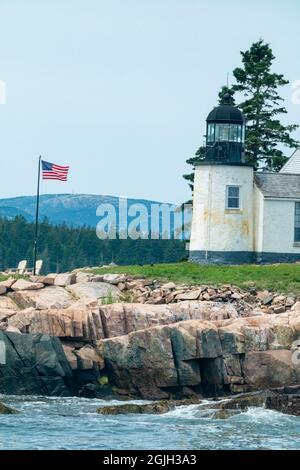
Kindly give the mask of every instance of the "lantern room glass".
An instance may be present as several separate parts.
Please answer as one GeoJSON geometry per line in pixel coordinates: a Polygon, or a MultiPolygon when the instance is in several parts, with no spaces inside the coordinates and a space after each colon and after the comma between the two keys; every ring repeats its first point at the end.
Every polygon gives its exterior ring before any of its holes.
{"type": "Polygon", "coordinates": [[[209,123],[207,127],[207,143],[222,142],[235,142],[239,143],[244,142],[245,138],[245,126],[241,124],[219,123],[209,123]]]}
{"type": "Polygon", "coordinates": [[[212,124],[208,124],[207,135],[207,142],[214,142],[215,140],[215,125],[214,123],[212,124]]]}

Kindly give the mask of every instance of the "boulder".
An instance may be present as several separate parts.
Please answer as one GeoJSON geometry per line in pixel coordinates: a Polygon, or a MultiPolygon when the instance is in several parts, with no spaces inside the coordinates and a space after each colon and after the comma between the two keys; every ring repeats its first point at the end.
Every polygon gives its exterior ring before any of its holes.
{"type": "Polygon", "coordinates": [[[2,295],[6,293],[7,291],[7,287],[3,285],[0,284],[0,295],[2,295]]]}
{"type": "Polygon", "coordinates": [[[265,404],[267,409],[275,410],[285,414],[288,414],[296,416],[300,416],[300,386],[298,385],[294,387],[284,387],[283,389],[279,390],[272,391],[272,393],[269,393],[265,404]]]}
{"type": "Polygon", "coordinates": [[[286,308],[287,307],[292,307],[294,305],[295,301],[296,300],[292,297],[287,297],[285,301],[286,308]]]}
{"type": "Polygon", "coordinates": [[[18,312],[10,309],[1,309],[0,312],[0,322],[7,322],[10,317],[15,315],[18,312]]]}
{"type": "Polygon", "coordinates": [[[22,334],[20,330],[17,327],[10,325],[6,328],[5,332],[6,331],[7,333],[10,332],[18,334],[22,334]]]}
{"type": "Polygon", "coordinates": [[[184,320],[196,319],[211,320],[218,320],[230,318],[237,318],[238,314],[235,308],[232,304],[222,304],[215,302],[209,302],[201,301],[197,302],[189,301],[183,301],[178,304],[158,305],[150,304],[128,303],[118,303],[107,305],[101,305],[100,310],[104,334],[104,337],[109,338],[116,336],[125,335],[131,332],[159,325],[165,325],[178,322],[184,320]]]}
{"type": "MultiPolygon", "coordinates": [[[[130,392],[146,398],[160,398],[171,393],[180,393],[184,387],[200,390],[205,396],[221,395],[229,390],[235,393],[265,389],[291,384],[300,383],[300,366],[296,360],[293,346],[300,333],[300,314],[291,313],[284,314],[213,321],[201,320],[190,320],[134,331],[125,336],[105,339],[102,341],[103,353],[111,383],[120,388],[125,388],[130,392]]],[[[177,308],[181,305],[176,303],[177,308]]]]}
{"type": "Polygon", "coordinates": [[[286,309],[284,305],[279,306],[273,308],[274,313],[279,314],[277,313],[282,313],[286,311],[286,309]]]}
{"type": "Polygon", "coordinates": [[[296,301],[292,307],[291,306],[291,311],[300,312],[300,301],[298,301],[300,300],[296,301]]]}
{"type": "Polygon", "coordinates": [[[170,400],[161,400],[155,401],[151,403],[128,403],[119,405],[102,406],[97,409],[97,413],[105,415],[132,414],[164,414],[176,408],[174,407],[195,404],[199,404],[199,396],[194,395],[191,397],[186,399],[170,400]]]}
{"type": "MultiPolygon", "coordinates": [[[[43,289],[33,290],[22,290],[6,294],[13,300],[15,304],[16,304],[21,308],[33,307],[37,309],[61,309],[69,307],[74,301],[72,295],[65,289],[61,287],[57,286],[48,286],[43,289]]],[[[1,303],[1,296],[0,301],[1,303]]]]}
{"type": "Polygon", "coordinates": [[[272,350],[270,351],[251,351],[245,356],[244,367],[244,371],[245,381],[249,390],[258,390],[300,383],[300,364],[293,364],[292,357],[292,352],[289,350],[272,350]]]}
{"type": "Polygon", "coordinates": [[[71,343],[64,343],[62,342],[63,349],[70,366],[72,370],[77,370],[78,366],[77,357],[75,354],[75,346],[71,343]]]}
{"type": "Polygon", "coordinates": [[[68,342],[63,341],[62,343],[65,354],[71,367],[73,371],[78,371],[93,370],[98,372],[104,368],[104,361],[100,349],[97,348],[89,344],[84,344],[76,343],[68,341],[68,342]]]}
{"type": "Polygon", "coordinates": [[[68,286],[67,289],[76,299],[104,299],[110,297],[114,300],[119,298],[120,293],[119,289],[115,286],[108,283],[102,282],[84,282],[68,286]]]}
{"type": "Polygon", "coordinates": [[[213,361],[221,354],[221,346],[216,326],[207,322],[188,321],[170,325],[151,328],[134,332],[128,335],[103,341],[103,346],[105,362],[112,381],[117,387],[126,388],[131,392],[136,391],[144,398],[159,398],[166,395],[166,389],[180,387],[198,387],[201,383],[201,376],[200,372],[201,366],[199,359],[207,359],[211,366],[211,375],[215,372],[212,367],[217,363],[213,361]]]}
{"type": "Polygon", "coordinates": [[[13,291],[35,290],[42,289],[44,286],[44,284],[40,282],[34,282],[23,279],[18,279],[17,281],[13,283],[11,287],[13,291]]]}
{"type": "Polygon", "coordinates": [[[247,393],[231,397],[226,400],[223,400],[211,406],[215,407],[214,408],[230,410],[242,410],[240,411],[246,410],[252,407],[263,407],[266,401],[268,393],[267,391],[259,391],[257,392],[247,393]]]}
{"type": "Polygon", "coordinates": [[[170,331],[168,326],[163,326],[135,332],[126,336],[122,336],[103,341],[103,348],[105,363],[113,384],[119,388],[125,388],[131,393],[138,393],[145,398],[167,398],[168,394],[161,390],[162,387],[174,387],[178,386],[178,378],[173,356],[170,335],[170,331]]]}
{"type": "Polygon", "coordinates": [[[95,274],[92,277],[92,281],[95,282],[103,282],[103,275],[95,274]]]}
{"type": "Polygon", "coordinates": [[[100,371],[100,369],[104,369],[104,361],[100,354],[95,348],[90,345],[86,345],[86,346],[74,351],[74,353],[77,357],[78,369],[93,369],[98,368],[100,371]]]}
{"type": "Polygon", "coordinates": [[[92,279],[94,275],[92,273],[82,272],[80,271],[76,273],[76,283],[88,282],[92,279]]]}
{"type": "Polygon", "coordinates": [[[264,290],[266,291],[261,291],[257,292],[257,297],[262,303],[264,305],[270,304],[272,301],[274,296],[275,295],[269,292],[270,291],[264,290]]]}
{"type": "Polygon", "coordinates": [[[175,403],[169,400],[160,401],[147,404],[138,404],[132,403],[128,404],[107,406],[103,406],[97,409],[98,414],[108,415],[129,414],[161,414],[169,412],[175,408],[175,403]]]}
{"type": "Polygon", "coordinates": [[[14,278],[10,278],[0,282],[0,286],[3,286],[7,288],[8,289],[10,289],[12,286],[16,281],[16,279],[14,278]]]}
{"type": "Polygon", "coordinates": [[[117,285],[122,282],[123,283],[127,280],[127,276],[124,274],[104,274],[102,277],[103,281],[111,284],[117,285]]]}
{"type": "Polygon", "coordinates": [[[35,335],[22,335],[0,331],[0,341],[2,345],[2,356],[4,351],[5,358],[2,357],[0,383],[0,393],[20,395],[26,394],[41,395],[70,395],[70,390],[68,387],[68,381],[72,376],[72,372],[64,353],[61,343],[57,338],[46,335],[39,334],[35,335]]]}
{"type": "Polygon", "coordinates": [[[0,296],[0,312],[5,312],[9,311],[14,312],[18,310],[19,310],[19,308],[15,301],[7,295],[5,296],[0,296]]]}
{"type": "Polygon", "coordinates": [[[176,284],[173,282],[170,282],[163,284],[161,287],[162,290],[171,290],[176,289],[176,284]]]}
{"type": "Polygon", "coordinates": [[[286,296],[282,295],[275,295],[275,297],[273,297],[272,304],[285,304],[286,300],[286,296]]]}
{"type": "Polygon", "coordinates": [[[238,293],[236,292],[230,295],[231,299],[235,300],[239,300],[243,297],[238,293]]]}
{"type": "Polygon", "coordinates": [[[0,414],[19,414],[19,412],[18,411],[13,409],[9,407],[8,407],[2,403],[0,403],[0,414]]]}
{"type": "Polygon", "coordinates": [[[76,279],[76,274],[74,273],[62,273],[56,275],[54,281],[54,285],[56,286],[65,287],[75,283],[76,279]]]}
{"type": "Polygon", "coordinates": [[[201,289],[197,289],[199,290],[186,291],[188,292],[181,293],[175,296],[177,297],[174,297],[178,300],[197,300],[199,297],[201,293],[201,289]]]}
{"type": "Polygon", "coordinates": [[[69,307],[64,309],[51,309],[39,310],[31,308],[19,311],[8,319],[8,325],[18,328],[24,333],[42,333],[64,338],[72,338],[81,340],[85,340],[93,342],[104,337],[103,332],[100,314],[97,302],[90,302],[84,303],[78,302],[73,304],[69,307]]]}
{"type": "Polygon", "coordinates": [[[30,280],[34,282],[38,282],[42,283],[46,285],[54,285],[55,278],[57,277],[57,274],[48,274],[44,276],[33,276],[35,275],[30,276],[30,280]]]}

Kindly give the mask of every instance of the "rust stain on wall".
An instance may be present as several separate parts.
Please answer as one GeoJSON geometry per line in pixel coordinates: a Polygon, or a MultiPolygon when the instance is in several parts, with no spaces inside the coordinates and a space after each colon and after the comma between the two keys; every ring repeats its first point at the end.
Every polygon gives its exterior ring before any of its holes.
{"type": "Polygon", "coordinates": [[[242,222],[242,234],[247,237],[249,236],[249,224],[248,220],[245,220],[245,218],[242,222]]]}

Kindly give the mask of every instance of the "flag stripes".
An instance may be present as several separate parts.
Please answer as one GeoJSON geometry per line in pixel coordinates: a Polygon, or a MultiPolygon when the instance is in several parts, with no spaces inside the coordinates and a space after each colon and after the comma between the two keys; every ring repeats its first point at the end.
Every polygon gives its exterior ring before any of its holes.
{"type": "Polygon", "coordinates": [[[48,162],[42,160],[42,177],[43,179],[54,180],[67,181],[68,176],[69,166],[63,166],[48,162]]]}

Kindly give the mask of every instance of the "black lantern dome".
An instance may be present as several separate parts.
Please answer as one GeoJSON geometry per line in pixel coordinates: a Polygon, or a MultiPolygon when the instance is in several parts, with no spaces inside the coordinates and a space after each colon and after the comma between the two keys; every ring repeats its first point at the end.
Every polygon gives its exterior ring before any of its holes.
{"type": "Polygon", "coordinates": [[[233,97],[227,92],[223,98],[220,105],[214,108],[209,114],[207,118],[206,148],[205,161],[218,164],[245,164],[244,152],[245,138],[245,124],[242,112],[235,106],[233,97]]]}
{"type": "Polygon", "coordinates": [[[222,104],[214,108],[209,114],[206,121],[209,122],[230,122],[239,124],[243,124],[244,120],[242,112],[234,105],[234,100],[232,96],[228,93],[224,95],[222,100],[222,104]]]}

